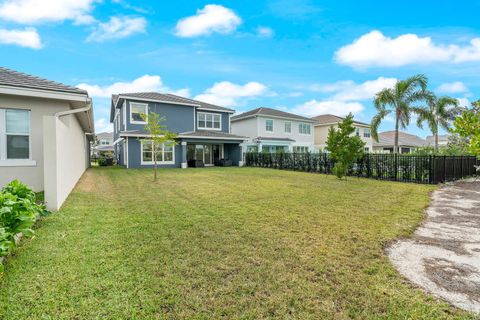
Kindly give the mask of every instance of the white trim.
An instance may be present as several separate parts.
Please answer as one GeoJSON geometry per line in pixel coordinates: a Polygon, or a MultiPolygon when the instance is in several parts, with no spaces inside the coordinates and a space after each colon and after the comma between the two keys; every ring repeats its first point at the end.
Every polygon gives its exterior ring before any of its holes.
{"type": "Polygon", "coordinates": [[[291,135],[292,133],[292,121],[285,121],[284,124],[284,133],[288,135],[291,135]],[[285,126],[288,122],[290,125],[290,130],[288,133],[285,129],[285,126]]]}
{"type": "Polygon", "coordinates": [[[149,112],[148,107],[148,103],[144,103],[132,102],[130,100],[129,105],[129,122],[132,124],[146,124],[148,121],[148,114],[149,112]],[[145,114],[146,114],[147,121],[136,121],[132,119],[132,104],[143,106],[144,106],[146,110],[145,114]]]}
{"type": "Polygon", "coordinates": [[[18,95],[25,96],[53,99],[72,101],[86,102],[88,99],[88,93],[83,94],[79,93],[78,94],[58,91],[54,91],[30,88],[17,87],[13,86],[0,85],[0,94],[18,95]]]}
{"type": "Polygon", "coordinates": [[[10,165],[2,165],[5,166],[33,166],[37,164],[32,158],[32,145],[31,110],[23,108],[0,108],[0,139],[1,143],[0,152],[0,161],[12,164],[10,165]],[[29,146],[28,155],[28,159],[7,159],[7,136],[28,136],[29,146]],[[7,110],[15,110],[26,111],[28,114],[28,133],[7,133],[7,124],[6,122],[7,110]],[[18,162],[22,164],[14,165],[18,162]]]}
{"type": "Polygon", "coordinates": [[[207,108],[201,107],[197,107],[197,110],[204,111],[208,111],[228,113],[235,113],[235,111],[231,110],[222,110],[207,108]]]}
{"type": "Polygon", "coordinates": [[[264,131],[267,132],[274,133],[274,119],[266,118],[265,117],[264,126],[265,124],[264,129],[264,131]],[[267,121],[271,121],[272,123],[272,130],[267,130],[267,121]]]}
{"type": "Polygon", "coordinates": [[[127,105],[126,107],[126,102],[125,100],[122,107],[123,109],[123,124],[124,130],[127,130],[127,126],[126,113],[127,105]]]}
{"type": "Polygon", "coordinates": [[[128,137],[127,137],[125,142],[125,146],[124,146],[126,150],[127,154],[127,156],[125,160],[126,164],[126,168],[129,168],[129,157],[128,142],[128,137]]]}
{"type": "Polygon", "coordinates": [[[298,124],[298,134],[300,135],[307,136],[311,136],[312,134],[312,127],[310,123],[300,122],[298,124]],[[302,125],[308,125],[309,131],[309,133],[302,133],[300,129],[302,125]]]}
{"type": "MultiPolygon", "coordinates": [[[[337,125],[342,122],[340,120],[339,122],[323,123],[318,123],[314,124],[314,127],[321,126],[333,125],[337,125]]],[[[371,126],[366,124],[362,124],[354,121],[353,124],[358,126],[370,128],[371,126]]]]}
{"type": "Polygon", "coordinates": [[[8,159],[4,160],[0,160],[0,167],[26,167],[35,166],[37,165],[35,160],[27,159],[8,159]]]}
{"type": "MultiPolygon", "coordinates": [[[[249,139],[247,138],[242,138],[224,137],[200,136],[180,135],[182,134],[176,136],[178,137],[177,138],[200,139],[223,140],[231,140],[246,141],[249,139]]],[[[120,136],[123,137],[132,137],[145,138],[149,138],[153,136],[149,134],[133,133],[121,133],[120,136]]]]}
{"type": "Polygon", "coordinates": [[[288,117],[274,116],[258,114],[254,114],[256,115],[250,115],[243,117],[232,119],[232,122],[240,121],[241,120],[250,118],[254,117],[261,118],[265,118],[269,119],[271,118],[287,120],[291,121],[302,122],[308,122],[313,123],[317,122],[315,120],[311,120],[307,118],[303,119],[292,118],[288,117]]]}
{"type": "MultiPolygon", "coordinates": [[[[143,138],[140,142],[141,144],[141,148],[140,153],[141,151],[140,157],[141,161],[141,165],[154,165],[153,157],[155,156],[153,150],[152,151],[152,161],[143,161],[143,147],[144,143],[148,142],[152,142],[152,140],[144,139],[143,138]]],[[[168,164],[175,164],[175,145],[172,145],[172,161],[157,161],[157,164],[163,165],[168,164]]],[[[164,144],[163,145],[162,143],[161,150],[156,151],[162,153],[162,157],[163,159],[165,155],[164,144]]]]}
{"type": "Polygon", "coordinates": [[[119,101],[121,99],[125,99],[141,101],[148,102],[156,102],[170,104],[184,105],[189,106],[196,107],[200,107],[200,105],[198,104],[177,102],[154,99],[144,98],[135,97],[120,95],[119,97],[119,101]]]}
{"type": "Polygon", "coordinates": [[[119,138],[113,142],[113,146],[114,145],[122,141],[123,140],[125,140],[123,138],[119,138]]]}
{"type": "Polygon", "coordinates": [[[212,113],[202,112],[198,112],[197,117],[196,129],[197,128],[203,130],[221,131],[222,129],[222,115],[218,113],[212,113]],[[219,128],[213,128],[215,127],[210,128],[206,127],[207,121],[207,115],[211,115],[212,117],[212,126],[214,125],[215,121],[214,122],[214,117],[217,116],[219,117],[219,124],[220,124],[219,128]],[[200,116],[201,114],[205,115],[205,127],[201,127],[199,126],[199,122],[200,116]]]}

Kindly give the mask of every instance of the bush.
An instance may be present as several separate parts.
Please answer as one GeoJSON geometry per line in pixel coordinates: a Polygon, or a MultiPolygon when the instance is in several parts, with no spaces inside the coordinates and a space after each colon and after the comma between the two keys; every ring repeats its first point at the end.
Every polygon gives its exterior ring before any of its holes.
{"type": "Polygon", "coordinates": [[[347,168],[343,163],[339,162],[335,163],[333,171],[333,172],[338,179],[342,179],[346,174],[347,170],[347,168]]]}
{"type": "MultiPolygon", "coordinates": [[[[0,190],[0,258],[7,255],[16,247],[15,236],[21,234],[28,237],[33,235],[34,231],[31,229],[38,217],[47,215],[49,212],[43,204],[36,203],[36,195],[30,188],[17,180],[14,180],[0,190]]],[[[0,272],[2,267],[0,264],[0,272]]]]}

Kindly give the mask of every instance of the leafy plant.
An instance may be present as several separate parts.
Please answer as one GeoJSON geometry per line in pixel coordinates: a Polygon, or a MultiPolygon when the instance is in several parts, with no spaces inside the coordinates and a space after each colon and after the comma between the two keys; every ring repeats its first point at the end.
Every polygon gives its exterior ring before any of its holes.
{"type": "Polygon", "coordinates": [[[330,156],[335,163],[333,170],[334,174],[340,179],[345,176],[348,168],[352,165],[355,160],[363,155],[365,143],[358,136],[354,135],[355,129],[353,125],[353,115],[349,114],[338,126],[338,130],[333,127],[330,127],[326,143],[326,150],[330,152],[330,156]]]}
{"type": "Polygon", "coordinates": [[[480,100],[479,100],[472,103],[472,108],[463,112],[461,116],[457,117],[454,122],[454,128],[451,132],[457,133],[463,138],[468,139],[468,146],[469,150],[473,155],[480,156],[480,100]]]}

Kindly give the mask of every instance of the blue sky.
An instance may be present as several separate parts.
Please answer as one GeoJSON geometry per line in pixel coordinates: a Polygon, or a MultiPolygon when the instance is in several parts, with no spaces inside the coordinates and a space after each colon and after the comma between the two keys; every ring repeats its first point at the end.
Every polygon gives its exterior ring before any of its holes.
{"type": "MultiPolygon", "coordinates": [[[[369,122],[375,111],[371,102],[374,93],[384,87],[391,86],[395,81],[419,73],[429,76],[431,90],[458,98],[463,105],[480,98],[480,1],[409,1],[395,2],[375,1],[319,1],[297,0],[243,1],[168,1],[84,0],[0,0],[0,59],[3,66],[88,89],[94,100],[97,131],[109,130],[109,95],[117,92],[152,91],[171,92],[233,108],[240,112],[261,106],[277,108],[305,115],[332,113],[340,115],[353,112],[357,120],[369,122]]],[[[393,129],[393,119],[389,118],[381,125],[381,130],[393,129]]],[[[424,136],[430,133],[411,125],[408,131],[424,136]]]]}

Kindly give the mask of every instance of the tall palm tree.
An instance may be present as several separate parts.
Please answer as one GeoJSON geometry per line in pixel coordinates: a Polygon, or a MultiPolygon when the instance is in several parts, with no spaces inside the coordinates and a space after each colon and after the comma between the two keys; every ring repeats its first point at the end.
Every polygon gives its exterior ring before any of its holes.
{"type": "Polygon", "coordinates": [[[418,107],[411,106],[415,103],[427,101],[429,98],[430,94],[427,90],[428,78],[424,75],[420,74],[403,80],[398,80],[393,88],[387,88],[383,89],[375,95],[374,101],[374,105],[377,110],[377,114],[373,118],[371,124],[372,137],[378,142],[378,129],[383,119],[393,113],[395,117],[395,128],[394,153],[398,153],[398,134],[400,128],[404,129],[409,125],[413,109],[418,107]]]}
{"type": "Polygon", "coordinates": [[[450,122],[454,120],[457,115],[461,112],[459,106],[458,100],[447,96],[441,97],[437,97],[432,94],[429,100],[426,108],[419,108],[414,110],[418,115],[417,124],[421,129],[423,126],[423,122],[427,122],[428,126],[435,138],[434,148],[436,154],[438,151],[438,132],[440,127],[448,131],[450,126],[450,122]]]}

